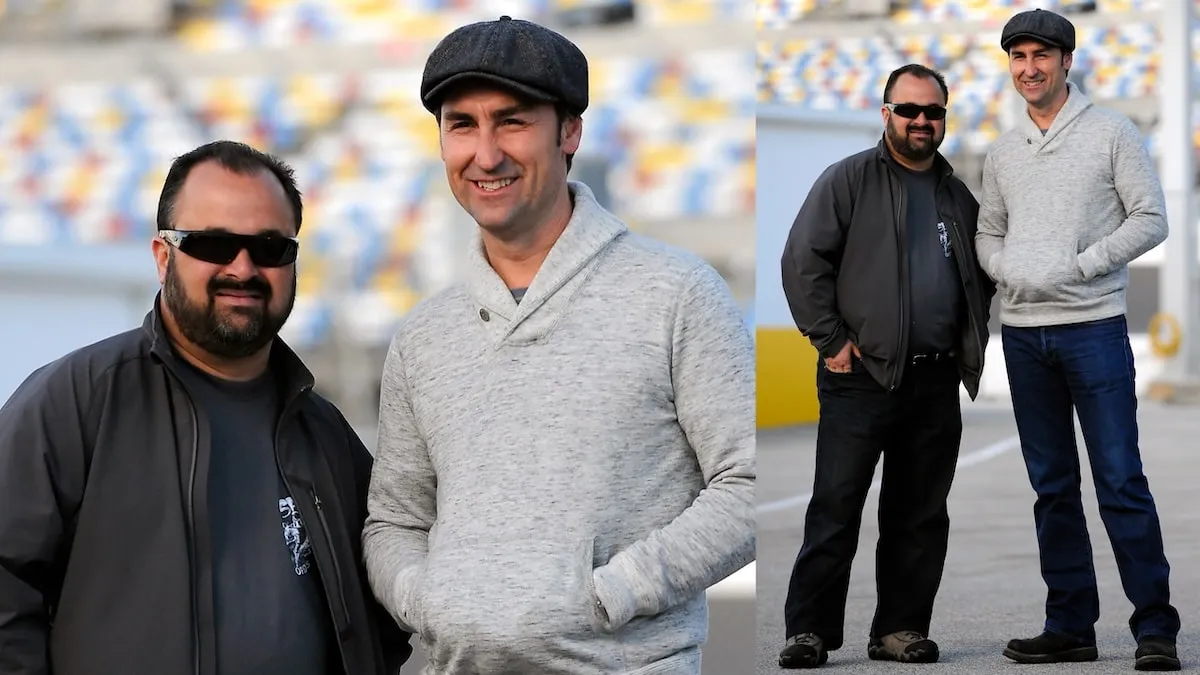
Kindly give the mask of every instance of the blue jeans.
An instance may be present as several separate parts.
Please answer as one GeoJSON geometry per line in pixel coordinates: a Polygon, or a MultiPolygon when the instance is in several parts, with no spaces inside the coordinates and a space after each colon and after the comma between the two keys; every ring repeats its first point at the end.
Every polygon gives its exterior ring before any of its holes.
{"type": "Polygon", "coordinates": [[[1033,328],[1002,327],[1002,342],[1015,416],[1028,475],[1036,496],[1034,515],[1040,554],[1041,572],[1048,589],[1045,629],[1095,643],[1094,624],[1099,620],[1099,601],[1091,547],[1081,499],[1081,473],[1072,409],[1078,414],[1093,476],[1100,514],[1113,549],[1124,592],[1135,608],[1128,624],[1136,640],[1148,636],[1176,638],[1181,621],[1169,598],[1169,566],[1165,556],[1159,518],[1143,469],[1139,451],[1134,362],[1124,316],[1086,323],[1033,328]]]}

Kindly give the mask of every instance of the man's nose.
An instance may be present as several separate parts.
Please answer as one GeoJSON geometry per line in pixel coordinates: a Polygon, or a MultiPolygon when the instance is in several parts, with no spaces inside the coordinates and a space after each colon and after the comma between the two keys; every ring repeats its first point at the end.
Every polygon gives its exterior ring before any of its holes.
{"type": "Polygon", "coordinates": [[[494,171],[502,165],[505,160],[505,154],[500,148],[494,133],[485,131],[479,135],[475,155],[475,162],[478,167],[486,172],[494,171]]]}
{"type": "Polygon", "coordinates": [[[253,262],[247,249],[243,248],[238,253],[234,260],[229,263],[225,268],[226,273],[239,279],[249,279],[254,277],[257,271],[257,267],[253,262]]]}

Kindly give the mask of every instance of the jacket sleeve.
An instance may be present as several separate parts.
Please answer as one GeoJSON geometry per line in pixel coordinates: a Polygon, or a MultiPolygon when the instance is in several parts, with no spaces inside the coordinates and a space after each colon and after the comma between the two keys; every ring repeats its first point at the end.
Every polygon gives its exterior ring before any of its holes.
{"type": "Polygon", "coordinates": [[[815,181],[794,221],[785,244],[781,265],[783,290],[796,326],[824,358],[835,357],[847,340],[847,332],[838,310],[836,287],[837,277],[849,224],[852,193],[845,167],[839,163],[829,167],[815,181]]]}
{"type": "Polygon", "coordinates": [[[976,253],[982,268],[989,277],[999,284],[1003,283],[1000,273],[1004,245],[1008,227],[1008,218],[1007,209],[995,175],[994,156],[989,152],[985,158],[982,176],[982,195],[978,219],[978,228],[975,239],[976,253]]]}
{"type": "Polygon", "coordinates": [[[73,516],[82,498],[89,442],[82,422],[90,387],[84,376],[68,373],[60,362],[38,370],[25,381],[0,410],[0,675],[49,675],[48,637],[53,607],[57,603],[73,516]]]}
{"type": "Polygon", "coordinates": [[[392,341],[383,367],[378,434],[375,457],[367,498],[367,515],[363,535],[365,561],[369,580],[377,598],[398,622],[401,629],[411,633],[421,632],[413,620],[414,593],[425,566],[429,530],[436,519],[436,477],[425,441],[417,426],[410,399],[403,361],[396,338],[392,341]]]}
{"type": "MultiPolygon", "coordinates": [[[[367,607],[378,627],[384,663],[385,672],[393,675],[397,674],[413,653],[411,642],[411,634],[402,630],[387,610],[369,591],[366,600],[367,607]]],[[[367,495],[373,464],[373,458],[353,428],[343,419],[342,421],[351,449],[355,472],[355,494],[359,496],[356,523],[364,523],[367,517],[367,495]]],[[[365,562],[360,560],[360,574],[363,579],[368,579],[365,562]]]]}
{"type": "Polygon", "coordinates": [[[1079,255],[1079,264],[1086,280],[1105,275],[1127,265],[1166,240],[1168,231],[1164,193],[1155,171],[1153,162],[1135,125],[1130,120],[1124,120],[1117,131],[1112,152],[1115,188],[1128,216],[1113,232],[1091,245],[1079,255]]]}
{"type": "Polygon", "coordinates": [[[753,341],[728,288],[717,272],[706,264],[696,267],[686,280],[673,328],[671,372],[677,418],[693,450],[706,484],[691,505],[665,526],[626,547],[593,572],[597,596],[607,614],[607,629],[616,630],[636,616],[654,616],[686,601],[750,563],[755,557],[756,533],[753,507],[755,491],[755,365],[753,341]]]}

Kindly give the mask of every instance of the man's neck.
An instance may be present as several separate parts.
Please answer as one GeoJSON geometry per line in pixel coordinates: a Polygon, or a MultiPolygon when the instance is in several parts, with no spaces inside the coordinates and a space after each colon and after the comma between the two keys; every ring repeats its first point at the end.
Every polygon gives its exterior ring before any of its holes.
{"type": "Polygon", "coordinates": [[[1050,129],[1058,114],[1065,105],[1069,96],[1069,88],[1064,86],[1063,90],[1060,95],[1055,97],[1044,107],[1038,107],[1031,104],[1027,106],[1028,114],[1037,127],[1044,132],[1050,129]]]}
{"type": "Polygon", "coordinates": [[[237,381],[247,381],[255,379],[265,373],[268,367],[271,347],[269,345],[255,354],[245,358],[229,359],[210,354],[184,337],[169,312],[163,312],[163,321],[167,334],[176,354],[188,363],[202,372],[219,379],[237,381]]]}
{"type": "Polygon", "coordinates": [[[539,226],[511,239],[502,239],[483,230],[482,235],[485,256],[491,266],[509,288],[528,288],[552,248],[566,228],[571,218],[573,210],[573,200],[564,186],[564,195],[555,206],[547,220],[539,226]]]}

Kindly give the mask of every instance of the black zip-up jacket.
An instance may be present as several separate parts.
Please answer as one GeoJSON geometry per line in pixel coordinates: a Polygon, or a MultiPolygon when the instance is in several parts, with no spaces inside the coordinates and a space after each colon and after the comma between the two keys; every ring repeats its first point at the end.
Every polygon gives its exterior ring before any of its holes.
{"type": "MultiPolygon", "coordinates": [[[[828,167],[815,182],[793,224],[782,257],[782,286],[796,325],[804,336],[808,337],[822,358],[835,356],[849,339],[860,348],[865,369],[884,387],[893,391],[902,379],[908,352],[909,293],[907,244],[905,230],[906,196],[900,170],[882,138],[876,147],[856,153],[828,167]]],[[[988,338],[988,321],[995,285],[979,266],[973,244],[977,226],[978,203],[941,154],[935,155],[935,167],[939,174],[936,209],[947,226],[965,293],[968,318],[962,324],[955,349],[960,376],[972,400],[977,396],[988,338]]]]}
{"type": "MultiPolygon", "coordinates": [[[[194,404],[178,375],[180,367],[166,338],[156,304],[141,327],[75,351],[35,371],[0,409],[0,675],[215,675],[215,638],[207,496],[209,430],[204,410],[194,404]]],[[[283,477],[311,534],[313,549],[346,672],[350,675],[394,675],[412,652],[410,638],[375,601],[367,583],[360,542],[372,458],[336,407],[313,392],[313,377],[293,352],[277,339],[272,350],[271,366],[281,377],[284,408],[276,432],[276,454],[283,477]]]]}

